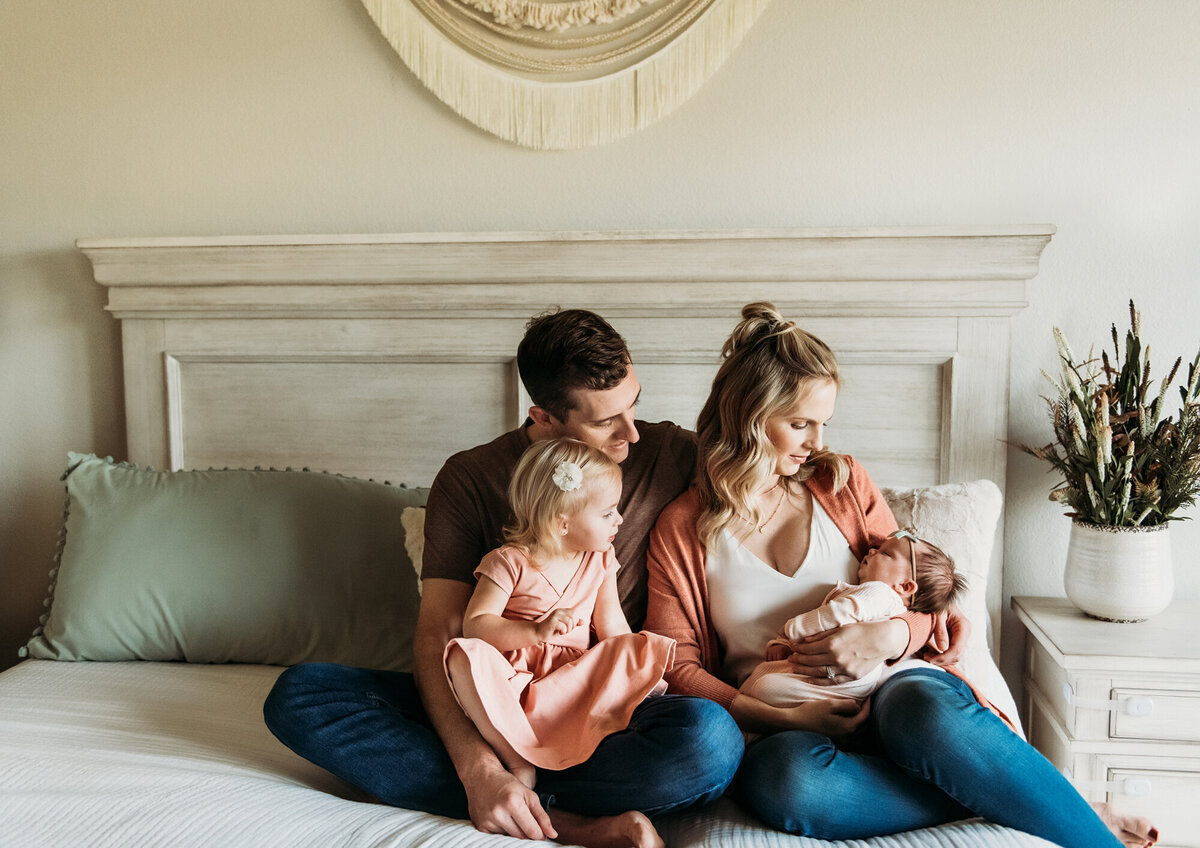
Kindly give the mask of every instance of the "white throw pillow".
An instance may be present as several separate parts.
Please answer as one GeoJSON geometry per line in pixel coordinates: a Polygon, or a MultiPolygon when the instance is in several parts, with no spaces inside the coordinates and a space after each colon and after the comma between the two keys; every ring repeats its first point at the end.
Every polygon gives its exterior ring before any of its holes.
{"type": "Polygon", "coordinates": [[[954,560],[957,571],[966,575],[968,583],[966,593],[957,605],[972,625],[972,637],[960,666],[965,676],[990,700],[1014,722],[1018,722],[1016,705],[989,651],[988,639],[991,629],[986,604],[987,583],[996,528],[1003,506],[1002,494],[994,482],[985,479],[975,481],[909,489],[881,489],[899,525],[938,546],[954,560]]]}

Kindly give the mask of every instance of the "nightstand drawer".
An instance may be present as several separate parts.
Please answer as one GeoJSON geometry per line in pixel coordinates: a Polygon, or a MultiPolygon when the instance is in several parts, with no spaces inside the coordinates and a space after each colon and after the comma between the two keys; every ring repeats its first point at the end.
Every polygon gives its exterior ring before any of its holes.
{"type": "Polygon", "coordinates": [[[1125,688],[1113,688],[1112,700],[1133,705],[1133,712],[1149,710],[1144,715],[1130,714],[1130,710],[1120,709],[1112,713],[1110,724],[1110,736],[1115,739],[1134,739],[1191,742],[1200,742],[1200,692],[1157,689],[1125,688]]]}
{"type": "Polygon", "coordinates": [[[1163,769],[1160,761],[1154,768],[1122,767],[1110,767],[1107,771],[1109,781],[1117,785],[1117,789],[1108,796],[1110,802],[1124,812],[1145,816],[1155,822],[1161,835],[1161,848],[1200,848],[1200,834],[1197,830],[1195,807],[1200,795],[1200,771],[1174,771],[1163,769]],[[1132,794],[1123,790],[1128,786],[1136,793],[1146,790],[1146,794],[1132,794]]]}

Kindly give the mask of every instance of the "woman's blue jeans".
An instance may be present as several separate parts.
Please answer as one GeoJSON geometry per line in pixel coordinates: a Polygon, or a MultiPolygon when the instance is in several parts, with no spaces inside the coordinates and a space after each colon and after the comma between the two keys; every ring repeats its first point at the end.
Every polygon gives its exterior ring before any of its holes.
{"type": "MultiPolygon", "coordinates": [[[[265,702],[264,715],[268,728],[293,751],[388,804],[456,818],[468,818],[466,794],[441,740],[427,718],[411,674],[312,662],[284,670],[265,702]]],[[[560,771],[539,770],[536,791],[544,804],[591,816],[612,815],[631,810],[654,814],[706,802],[720,796],[735,775],[743,752],[743,737],[728,712],[711,700],[667,695],[643,701],[636,709],[627,729],[606,737],[588,762],[560,771]]]]}
{"type": "Polygon", "coordinates": [[[976,816],[1032,834],[1068,848],[1120,848],[1120,844],[1087,803],[1053,765],[977,701],[964,681],[937,669],[914,669],[897,673],[873,695],[863,754],[843,751],[821,734],[793,730],[766,737],[749,746],[735,786],[743,803],[767,823],[780,830],[828,839],[848,839],[890,834],[976,816]]]}

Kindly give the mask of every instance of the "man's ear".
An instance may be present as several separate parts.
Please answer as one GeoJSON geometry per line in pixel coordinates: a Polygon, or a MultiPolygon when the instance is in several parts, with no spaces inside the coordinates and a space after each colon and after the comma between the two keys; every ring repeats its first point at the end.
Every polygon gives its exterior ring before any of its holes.
{"type": "Polygon", "coordinates": [[[553,415],[543,408],[535,405],[529,408],[528,412],[528,416],[537,426],[556,428],[561,425],[553,415]]]}

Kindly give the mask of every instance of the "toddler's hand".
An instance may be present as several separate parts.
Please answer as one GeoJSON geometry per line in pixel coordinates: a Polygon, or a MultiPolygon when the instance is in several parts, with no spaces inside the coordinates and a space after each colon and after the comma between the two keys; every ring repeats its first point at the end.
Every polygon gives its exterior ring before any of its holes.
{"type": "Polygon", "coordinates": [[[559,608],[550,613],[547,617],[535,625],[535,632],[539,642],[544,642],[555,636],[564,635],[582,623],[572,608],[559,608]]]}

